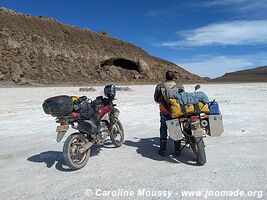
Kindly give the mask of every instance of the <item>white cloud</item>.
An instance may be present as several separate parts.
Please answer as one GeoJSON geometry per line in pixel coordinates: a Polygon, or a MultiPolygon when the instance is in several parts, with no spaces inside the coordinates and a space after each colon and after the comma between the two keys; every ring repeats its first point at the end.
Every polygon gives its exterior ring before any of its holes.
{"type": "MultiPolygon", "coordinates": [[[[253,0],[211,0],[207,1],[201,3],[203,4],[200,5],[209,7],[214,6],[229,5],[236,5],[234,4],[242,5],[244,3],[247,5],[252,3],[254,2],[255,4],[255,1],[253,0]]],[[[264,0],[258,0],[259,2],[262,1],[261,2],[264,0]]]]}
{"type": "Polygon", "coordinates": [[[238,45],[267,45],[267,20],[252,20],[250,21],[238,21],[222,22],[211,24],[191,30],[178,31],[177,34],[183,38],[177,41],[171,41],[163,42],[159,44],[154,44],[155,46],[172,47],[170,48],[179,47],[186,47],[209,46],[215,46],[238,45]]]}
{"type": "Polygon", "coordinates": [[[257,17],[257,19],[261,19],[265,16],[267,16],[266,13],[267,5],[266,0],[204,0],[202,1],[180,1],[175,5],[160,8],[160,9],[155,10],[151,10],[145,13],[144,16],[151,17],[165,17],[176,16],[185,13],[189,14],[187,13],[191,12],[196,13],[200,12],[204,9],[208,12],[207,8],[211,10],[216,9],[224,10],[239,16],[241,14],[247,18],[253,18],[257,17]]]}
{"type": "MultiPolygon", "coordinates": [[[[198,6],[207,7],[214,7],[223,6],[229,8],[230,8],[234,11],[239,12],[246,12],[244,11],[252,12],[256,11],[257,12],[265,12],[264,8],[265,9],[267,7],[266,0],[209,0],[197,4],[198,6]]],[[[247,13],[248,15],[252,13],[247,13]]]]}
{"type": "Polygon", "coordinates": [[[159,15],[159,13],[155,11],[151,11],[153,10],[147,12],[147,14],[146,12],[144,16],[151,17],[155,17],[159,15]]]}
{"type": "Polygon", "coordinates": [[[227,56],[223,55],[214,57],[210,56],[199,56],[193,59],[181,60],[178,62],[176,62],[176,64],[193,73],[199,75],[203,77],[208,77],[213,78],[221,76],[228,72],[231,72],[239,70],[246,68],[250,68],[262,66],[267,65],[267,52],[263,52],[265,53],[260,53],[251,55],[233,56],[227,56]]]}
{"type": "Polygon", "coordinates": [[[181,13],[178,11],[182,9],[183,5],[178,5],[180,6],[174,5],[176,6],[168,7],[164,7],[158,10],[151,10],[145,13],[144,16],[149,17],[154,17],[158,18],[167,17],[173,17],[177,16],[181,14],[181,13]]]}
{"type": "Polygon", "coordinates": [[[206,43],[223,43],[233,45],[242,45],[247,44],[251,45],[258,44],[267,44],[267,20],[255,20],[251,21],[235,21],[212,24],[194,29],[195,30],[191,30],[176,32],[180,35],[185,38],[185,40],[189,42],[206,43]]]}
{"type": "Polygon", "coordinates": [[[213,8],[217,8],[232,12],[233,13],[240,15],[240,14],[247,17],[245,18],[258,18],[262,19],[262,18],[267,16],[266,10],[267,6],[266,0],[209,0],[205,1],[200,1],[195,4],[195,6],[201,7],[205,7],[213,9],[213,8]]]}

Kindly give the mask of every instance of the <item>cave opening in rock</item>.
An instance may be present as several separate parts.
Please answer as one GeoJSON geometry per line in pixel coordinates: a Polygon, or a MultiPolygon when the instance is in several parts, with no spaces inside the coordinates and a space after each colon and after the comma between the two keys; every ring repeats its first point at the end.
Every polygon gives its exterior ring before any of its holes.
{"type": "Polygon", "coordinates": [[[137,63],[133,61],[122,58],[112,58],[114,59],[109,59],[102,62],[101,63],[101,67],[106,66],[113,66],[111,65],[115,66],[120,67],[124,69],[130,70],[134,70],[140,73],[140,65],[137,63]]]}

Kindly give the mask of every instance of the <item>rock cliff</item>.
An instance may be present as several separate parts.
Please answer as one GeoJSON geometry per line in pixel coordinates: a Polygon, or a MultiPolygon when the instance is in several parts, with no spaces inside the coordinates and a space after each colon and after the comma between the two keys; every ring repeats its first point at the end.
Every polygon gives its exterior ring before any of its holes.
{"type": "Polygon", "coordinates": [[[82,29],[72,26],[63,24],[53,19],[35,16],[21,14],[5,8],[0,8],[0,81],[5,82],[13,82],[17,84],[27,84],[34,85],[38,84],[45,85],[62,84],[66,83],[75,84],[115,82],[124,83],[144,83],[155,82],[163,79],[165,71],[169,69],[176,71],[176,78],[182,82],[189,82],[204,81],[199,76],[192,74],[171,62],[151,56],[147,52],[136,46],[110,36],[104,31],[98,32],[93,32],[88,29],[82,29]]]}

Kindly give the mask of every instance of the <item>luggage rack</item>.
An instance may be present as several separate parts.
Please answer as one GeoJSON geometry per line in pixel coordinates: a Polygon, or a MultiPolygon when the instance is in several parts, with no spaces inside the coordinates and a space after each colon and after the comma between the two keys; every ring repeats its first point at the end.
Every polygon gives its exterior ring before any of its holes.
{"type": "Polygon", "coordinates": [[[190,117],[198,115],[198,116],[202,117],[201,114],[203,114],[205,119],[208,119],[208,114],[203,112],[199,112],[201,113],[194,113],[190,114],[182,115],[178,117],[172,119],[178,119],[179,121],[180,122],[181,122],[180,119],[185,118],[189,119],[190,117]]]}

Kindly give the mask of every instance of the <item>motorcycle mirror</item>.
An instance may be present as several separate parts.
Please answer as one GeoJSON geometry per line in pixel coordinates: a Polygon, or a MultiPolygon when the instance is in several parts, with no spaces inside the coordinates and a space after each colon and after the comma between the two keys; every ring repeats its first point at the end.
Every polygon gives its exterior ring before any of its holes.
{"type": "Polygon", "coordinates": [[[195,90],[196,92],[199,88],[200,89],[201,86],[199,84],[195,86],[195,90]]]}

